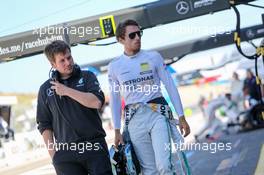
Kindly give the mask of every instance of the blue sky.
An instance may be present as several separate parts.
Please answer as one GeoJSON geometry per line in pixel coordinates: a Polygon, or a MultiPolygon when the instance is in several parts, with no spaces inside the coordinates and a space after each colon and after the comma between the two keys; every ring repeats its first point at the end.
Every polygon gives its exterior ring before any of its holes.
{"type": "MultiPolygon", "coordinates": [[[[19,0],[1,1],[0,12],[1,17],[0,37],[37,28],[82,18],[141,4],[154,1],[150,0],[145,1],[141,0],[56,0],[58,1],[51,0],[39,1],[27,0],[21,1],[19,0]]],[[[229,30],[234,29],[236,22],[233,10],[225,10],[211,15],[207,15],[165,25],[145,30],[144,35],[142,39],[143,49],[149,49],[157,47],[213,34],[217,31],[229,30]]],[[[50,66],[43,54],[29,57],[15,61],[0,64],[0,92],[32,92],[36,93],[41,83],[45,81],[48,77],[48,73],[50,66]]],[[[77,46],[72,49],[72,53],[75,60],[78,64],[82,64],[100,60],[113,57],[122,53],[122,46],[118,44],[105,47],[85,46],[77,46]]],[[[238,8],[241,12],[242,26],[249,26],[262,23],[261,18],[261,14],[264,9],[242,6],[238,8]]],[[[98,79],[105,84],[105,77],[103,76],[98,79]]],[[[263,0],[254,3],[264,6],[263,0]]],[[[202,60],[206,62],[207,60],[202,60]]]]}

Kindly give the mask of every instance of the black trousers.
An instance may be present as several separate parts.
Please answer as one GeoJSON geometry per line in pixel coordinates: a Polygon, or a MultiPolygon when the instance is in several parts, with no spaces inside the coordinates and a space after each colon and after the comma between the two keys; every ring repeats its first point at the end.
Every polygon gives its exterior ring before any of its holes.
{"type": "Polygon", "coordinates": [[[83,149],[72,150],[58,150],[55,154],[52,161],[56,171],[57,175],[112,175],[112,172],[111,165],[106,142],[104,141],[105,142],[101,142],[97,145],[95,150],[87,150],[83,151],[83,149]]]}

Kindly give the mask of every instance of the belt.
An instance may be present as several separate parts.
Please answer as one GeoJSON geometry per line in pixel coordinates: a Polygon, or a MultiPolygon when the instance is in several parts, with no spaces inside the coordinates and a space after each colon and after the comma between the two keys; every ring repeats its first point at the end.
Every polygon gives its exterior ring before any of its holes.
{"type": "Polygon", "coordinates": [[[157,112],[166,117],[170,120],[174,119],[173,118],[172,112],[169,106],[167,105],[152,103],[148,103],[147,106],[148,106],[155,112],[157,112]]]}
{"type": "Polygon", "coordinates": [[[142,104],[144,103],[134,103],[136,104],[131,104],[126,106],[124,112],[124,116],[126,120],[125,121],[126,123],[124,124],[128,125],[129,120],[131,120],[134,115],[141,106],[145,105],[151,108],[153,110],[151,111],[157,112],[171,120],[173,119],[172,111],[171,110],[169,106],[167,105],[152,103],[142,104]]]}
{"type": "Polygon", "coordinates": [[[136,103],[134,104],[130,104],[126,106],[125,107],[124,112],[125,124],[128,125],[128,123],[132,118],[139,108],[143,106],[145,104],[141,103],[136,103]]]}

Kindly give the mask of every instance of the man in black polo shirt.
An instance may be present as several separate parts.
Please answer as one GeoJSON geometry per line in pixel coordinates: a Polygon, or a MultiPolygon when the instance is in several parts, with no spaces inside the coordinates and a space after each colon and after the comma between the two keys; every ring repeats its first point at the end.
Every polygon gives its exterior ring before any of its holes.
{"type": "Polygon", "coordinates": [[[111,166],[106,142],[104,137],[107,135],[102,127],[102,123],[97,110],[100,109],[104,103],[104,95],[94,74],[88,71],[81,71],[79,67],[75,65],[72,57],[70,47],[63,41],[54,41],[46,46],[44,52],[55,71],[52,72],[51,78],[41,85],[38,96],[37,119],[38,128],[43,137],[45,143],[47,147],[58,175],[88,175],[108,175],[112,174],[111,166]]]}

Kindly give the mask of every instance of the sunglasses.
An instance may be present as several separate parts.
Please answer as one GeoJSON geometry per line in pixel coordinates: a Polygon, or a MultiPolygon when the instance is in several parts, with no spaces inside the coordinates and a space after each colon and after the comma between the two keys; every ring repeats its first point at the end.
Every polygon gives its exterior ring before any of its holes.
{"type": "Polygon", "coordinates": [[[128,35],[130,39],[134,39],[136,36],[137,34],[139,38],[141,38],[143,34],[143,31],[141,30],[139,31],[133,32],[128,34],[128,35]]]}

